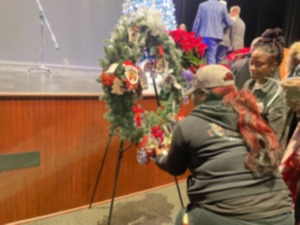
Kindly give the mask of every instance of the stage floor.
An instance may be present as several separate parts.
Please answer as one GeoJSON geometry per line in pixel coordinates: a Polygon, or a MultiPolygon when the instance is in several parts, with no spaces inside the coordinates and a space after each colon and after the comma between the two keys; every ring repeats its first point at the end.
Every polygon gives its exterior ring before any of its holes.
{"type": "Polygon", "coordinates": [[[95,70],[81,69],[59,68],[50,67],[52,74],[45,70],[37,69],[40,67],[33,66],[0,64],[0,95],[45,94],[76,94],[100,94],[102,90],[101,84],[97,80],[100,74],[101,70],[97,71],[95,70]]]}

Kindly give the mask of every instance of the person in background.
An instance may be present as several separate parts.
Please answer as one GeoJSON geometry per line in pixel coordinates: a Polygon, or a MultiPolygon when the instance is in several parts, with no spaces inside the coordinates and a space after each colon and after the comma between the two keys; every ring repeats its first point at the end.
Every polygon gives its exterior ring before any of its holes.
{"type": "Polygon", "coordinates": [[[178,214],[176,221],[176,225],[186,224],[191,225],[217,225],[221,224],[228,225],[289,225],[293,224],[292,205],[290,193],[286,186],[278,169],[278,165],[282,155],[279,143],[274,132],[259,115],[255,97],[247,90],[238,91],[234,84],[234,77],[231,71],[222,65],[207,65],[199,69],[193,79],[192,87],[185,93],[193,99],[195,107],[191,114],[177,124],[174,130],[170,148],[166,151],[163,147],[156,149],[156,163],[158,167],[173,175],[182,175],[188,168],[191,173],[187,180],[187,192],[190,202],[186,209],[182,209],[178,214]]]}
{"type": "MultiPolygon", "coordinates": [[[[296,41],[290,46],[287,58],[286,65],[287,75],[287,79],[291,78],[298,77],[300,78],[300,41],[296,41]]],[[[291,121],[290,124],[288,135],[288,139],[287,143],[289,143],[293,135],[300,120],[300,110],[296,108],[291,107],[291,109],[289,112],[288,119],[291,121]]],[[[297,182],[296,187],[297,187],[296,191],[295,208],[294,206],[295,223],[296,225],[300,225],[300,181],[298,178],[298,181],[291,181],[293,182],[297,182]]],[[[295,165],[295,168],[298,168],[294,162],[293,165],[295,165]]],[[[298,160],[299,162],[299,159],[296,158],[292,160],[298,160]]],[[[285,80],[282,81],[285,82],[285,80]]],[[[300,171],[297,172],[300,173],[300,171]]]]}
{"type": "MultiPolygon", "coordinates": [[[[286,70],[287,78],[299,77],[300,79],[300,41],[292,43],[292,44],[289,49],[289,52],[287,57],[286,66],[286,70]]],[[[287,139],[290,140],[296,128],[297,124],[300,119],[300,115],[293,110],[291,109],[289,113],[290,113],[289,117],[291,121],[287,139]]]]}
{"type": "Polygon", "coordinates": [[[230,8],[230,15],[233,21],[231,39],[231,51],[233,50],[237,50],[243,48],[244,48],[244,40],[246,28],[245,22],[240,18],[241,9],[239,6],[235,5],[230,8]]]}
{"type": "MultiPolygon", "coordinates": [[[[261,36],[257,37],[252,41],[250,46],[250,50],[249,54],[246,54],[241,57],[241,58],[234,62],[232,64],[230,67],[235,76],[235,82],[238,89],[241,90],[246,82],[247,81],[251,78],[250,76],[250,72],[249,68],[251,53],[255,50],[260,39],[262,39],[265,35],[266,34],[268,35],[270,29],[266,29],[262,34],[261,36]]],[[[274,75],[272,76],[276,79],[280,78],[279,69],[280,68],[276,69],[274,75]]]]}
{"type": "Polygon", "coordinates": [[[250,79],[250,73],[249,68],[251,53],[255,50],[257,42],[262,37],[256,37],[251,43],[250,47],[250,51],[249,53],[244,55],[244,56],[233,63],[232,62],[231,69],[232,71],[235,76],[235,81],[236,87],[240,90],[241,90],[246,82],[247,81],[250,79]]]}
{"type": "Polygon", "coordinates": [[[218,46],[216,57],[216,60],[218,64],[219,64],[226,60],[226,57],[229,52],[232,51],[244,48],[244,39],[246,27],[244,21],[240,18],[240,14],[241,10],[239,6],[235,5],[230,8],[230,16],[233,22],[232,26],[224,28],[224,34],[223,39],[218,46]]]}
{"type": "Polygon", "coordinates": [[[231,30],[232,26],[228,27],[225,27],[224,30],[223,40],[220,42],[217,48],[216,57],[216,62],[217,64],[221,64],[225,62],[227,54],[228,54],[231,44],[231,30]]]}
{"type": "Polygon", "coordinates": [[[206,64],[216,64],[216,55],[218,46],[220,42],[223,38],[223,23],[225,27],[232,25],[232,21],[228,13],[226,6],[216,0],[207,0],[206,2],[200,3],[198,9],[194,22],[192,30],[195,34],[196,38],[197,37],[201,36],[203,41],[207,45],[206,54],[206,64]]]}
{"type": "Polygon", "coordinates": [[[293,77],[300,77],[300,66],[299,68],[300,62],[300,41],[295,41],[297,42],[292,43],[292,45],[290,46],[288,55],[286,68],[287,70],[286,75],[287,73],[288,78],[293,77]]]}
{"type": "Polygon", "coordinates": [[[249,69],[251,79],[246,82],[243,88],[252,91],[257,100],[260,113],[275,133],[282,146],[285,148],[287,136],[287,120],[288,108],[283,90],[279,81],[274,79],[282,60],[283,56],[284,37],[282,35],[282,30],[278,27],[273,29],[268,29],[262,34],[261,38],[257,41],[255,49],[251,55],[249,69]]]}
{"type": "Polygon", "coordinates": [[[227,1],[225,0],[219,0],[219,2],[223,4],[227,7],[227,1]]]}
{"type": "Polygon", "coordinates": [[[185,24],[183,23],[181,23],[178,27],[179,30],[187,31],[187,28],[185,24]]]}

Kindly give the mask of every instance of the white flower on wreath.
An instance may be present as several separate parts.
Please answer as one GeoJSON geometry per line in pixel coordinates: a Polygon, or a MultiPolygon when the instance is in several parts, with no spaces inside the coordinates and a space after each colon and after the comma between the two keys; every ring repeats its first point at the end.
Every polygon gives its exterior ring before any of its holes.
{"type": "Polygon", "coordinates": [[[124,27],[123,23],[118,24],[115,28],[115,31],[111,34],[111,38],[114,40],[120,39],[121,35],[125,31],[125,27],[124,27]]]}
{"type": "Polygon", "coordinates": [[[163,33],[167,32],[167,29],[164,23],[162,15],[157,9],[153,8],[148,9],[144,8],[140,8],[142,9],[137,10],[134,20],[137,20],[143,18],[143,25],[145,25],[149,27],[153,36],[158,36],[163,33]]]}

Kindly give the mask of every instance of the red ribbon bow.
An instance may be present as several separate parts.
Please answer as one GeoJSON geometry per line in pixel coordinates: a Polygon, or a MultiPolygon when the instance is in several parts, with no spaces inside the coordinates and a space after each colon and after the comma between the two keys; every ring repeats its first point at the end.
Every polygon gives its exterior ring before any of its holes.
{"type": "Polygon", "coordinates": [[[164,133],[163,130],[162,131],[159,123],[156,127],[151,127],[151,133],[159,142],[159,144],[163,144],[162,143],[164,139],[163,134],[164,133]]]}
{"type": "Polygon", "coordinates": [[[133,108],[133,112],[136,114],[135,117],[136,125],[137,127],[141,127],[141,113],[144,113],[144,110],[141,108],[135,103],[133,108]]]}
{"type": "Polygon", "coordinates": [[[163,56],[164,56],[164,51],[162,45],[158,45],[158,50],[160,55],[163,56]]]}
{"type": "Polygon", "coordinates": [[[184,118],[185,110],[181,109],[175,117],[175,120],[178,121],[182,120],[184,118]]]}

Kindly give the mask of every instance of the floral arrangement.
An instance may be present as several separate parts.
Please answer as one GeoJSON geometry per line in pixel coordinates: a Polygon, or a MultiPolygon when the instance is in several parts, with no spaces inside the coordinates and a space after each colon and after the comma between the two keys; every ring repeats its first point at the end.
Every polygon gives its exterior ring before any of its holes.
{"type": "Polygon", "coordinates": [[[138,162],[145,163],[154,152],[154,145],[167,145],[169,141],[172,130],[170,125],[176,123],[182,98],[181,58],[181,52],[177,49],[173,40],[169,35],[164,26],[161,15],[157,10],[153,9],[148,10],[144,9],[140,9],[136,13],[134,18],[128,21],[125,16],[121,17],[119,24],[115,28],[110,39],[106,41],[105,49],[105,57],[99,60],[103,71],[98,80],[102,85],[104,94],[101,99],[107,102],[108,110],[104,117],[111,123],[110,129],[124,140],[128,140],[139,146],[138,155],[138,162]],[[144,110],[137,102],[143,95],[143,90],[147,87],[146,76],[156,77],[161,75],[160,91],[158,97],[161,103],[161,105],[156,112],[144,110]]]}
{"type": "Polygon", "coordinates": [[[170,31],[170,35],[174,40],[176,44],[177,48],[178,48],[183,51],[182,58],[182,67],[185,69],[190,69],[194,72],[198,69],[199,65],[201,65],[205,64],[204,58],[203,58],[205,50],[207,46],[206,44],[202,42],[202,38],[201,37],[197,38],[193,32],[189,32],[182,30],[177,29],[177,30],[170,31]]]}
{"type": "Polygon", "coordinates": [[[236,50],[232,51],[231,53],[227,55],[226,59],[228,62],[230,64],[240,59],[249,54],[250,54],[250,48],[246,47],[244,48],[243,48],[236,50]]]}
{"type": "Polygon", "coordinates": [[[177,30],[170,31],[170,34],[174,40],[178,49],[182,50],[182,56],[181,63],[183,68],[182,75],[185,81],[185,87],[183,88],[187,89],[190,87],[190,83],[194,75],[198,69],[202,66],[206,64],[204,56],[205,50],[208,46],[206,44],[202,42],[202,38],[200,36],[199,38],[195,37],[195,33],[191,32],[188,32],[184,30],[177,29],[177,30]]]}

